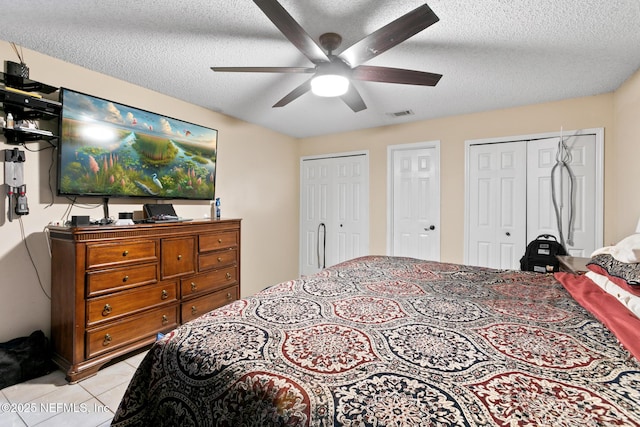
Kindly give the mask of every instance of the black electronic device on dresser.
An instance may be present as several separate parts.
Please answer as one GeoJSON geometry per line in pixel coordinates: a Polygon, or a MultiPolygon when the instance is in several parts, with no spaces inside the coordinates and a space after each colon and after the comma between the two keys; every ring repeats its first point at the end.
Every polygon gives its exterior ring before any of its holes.
{"type": "Polygon", "coordinates": [[[143,204],[143,212],[145,217],[142,222],[151,223],[177,222],[190,221],[192,220],[190,219],[178,217],[172,204],[143,204]]]}

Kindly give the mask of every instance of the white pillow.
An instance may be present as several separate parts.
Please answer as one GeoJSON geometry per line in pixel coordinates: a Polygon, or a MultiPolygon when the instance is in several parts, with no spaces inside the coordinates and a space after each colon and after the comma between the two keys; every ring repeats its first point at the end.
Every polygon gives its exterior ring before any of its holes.
{"type": "Polygon", "coordinates": [[[598,249],[592,253],[591,257],[602,254],[610,254],[615,259],[621,262],[628,263],[640,263],[640,234],[633,234],[623,239],[614,246],[609,246],[598,249]]]}

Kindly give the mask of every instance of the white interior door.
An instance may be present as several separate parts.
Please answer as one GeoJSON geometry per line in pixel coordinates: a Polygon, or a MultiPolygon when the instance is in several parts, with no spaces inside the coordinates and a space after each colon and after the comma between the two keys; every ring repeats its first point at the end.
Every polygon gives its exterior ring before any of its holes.
{"type": "Polygon", "coordinates": [[[356,153],[354,154],[315,158],[302,158],[301,165],[300,275],[310,275],[324,268],[352,258],[368,254],[369,250],[369,190],[368,153],[356,153]]]}
{"type": "Polygon", "coordinates": [[[526,140],[506,143],[472,145],[469,149],[468,193],[469,201],[468,246],[468,263],[472,265],[510,269],[519,268],[519,260],[526,247],[526,165],[527,148],[526,140]]]}
{"type": "Polygon", "coordinates": [[[561,241],[560,228],[564,237],[565,248],[572,256],[588,257],[597,248],[602,247],[602,242],[597,240],[597,196],[598,192],[596,174],[597,147],[595,134],[566,136],[562,137],[566,151],[559,146],[560,138],[556,137],[529,141],[528,146],[528,183],[527,194],[530,200],[527,214],[528,224],[527,241],[531,241],[541,234],[553,234],[561,241]],[[559,228],[557,219],[556,210],[561,219],[559,228]],[[568,167],[561,167],[563,159],[568,167]],[[556,201],[555,206],[553,202],[554,192],[556,201]]]}
{"type": "Polygon", "coordinates": [[[439,144],[435,143],[425,144],[390,147],[389,153],[390,161],[390,219],[391,229],[389,238],[391,242],[390,255],[403,256],[440,261],[440,193],[439,144]]]}

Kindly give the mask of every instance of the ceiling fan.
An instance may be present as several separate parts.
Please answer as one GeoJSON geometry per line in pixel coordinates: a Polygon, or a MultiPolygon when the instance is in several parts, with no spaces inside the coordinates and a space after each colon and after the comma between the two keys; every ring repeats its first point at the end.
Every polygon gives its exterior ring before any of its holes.
{"type": "Polygon", "coordinates": [[[337,55],[332,54],[342,43],[341,35],[334,33],[326,33],[319,36],[319,46],[276,0],[253,0],[257,5],[293,45],[294,44],[316,67],[210,67],[214,72],[307,73],[315,75],[298,86],[276,103],[273,107],[285,106],[310,90],[321,96],[339,96],[355,112],[365,110],[366,106],[361,96],[349,80],[355,80],[427,86],[435,86],[443,75],[433,73],[403,69],[375,66],[368,66],[363,64],[437,22],[439,19],[426,3],[382,27],[346,49],[337,55]],[[328,82],[329,92],[322,93],[322,84],[328,82]]]}

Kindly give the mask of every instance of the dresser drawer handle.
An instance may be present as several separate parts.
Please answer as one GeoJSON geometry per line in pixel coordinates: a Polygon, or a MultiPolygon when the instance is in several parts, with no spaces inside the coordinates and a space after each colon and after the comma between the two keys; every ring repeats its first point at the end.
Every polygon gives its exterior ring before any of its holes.
{"type": "Polygon", "coordinates": [[[107,346],[111,343],[112,339],[111,335],[107,333],[108,334],[105,334],[103,342],[103,346],[107,346]]]}
{"type": "Polygon", "coordinates": [[[227,300],[232,300],[232,296],[231,293],[227,293],[227,300]]]}
{"type": "Polygon", "coordinates": [[[195,305],[191,307],[191,313],[192,315],[196,315],[197,313],[197,308],[195,305]]]}
{"type": "Polygon", "coordinates": [[[122,254],[123,257],[126,257],[129,253],[128,249],[127,251],[126,249],[122,254]]]}
{"type": "Polygon", "coordinates": [[[168,293],[167,291],[163,289],[161,295],[161,299],[164,300],[168,298],[168,293]]]}
{"type": "Polygon", "coordinates": [[[226,276],[227,280],[231,279],[232,276],[231,275],[228,271],[226,274],[226,276]]]}
{"type": "Polygon", "coordinates": [[[180,260],[182,259],[182,255],[180,253],[178,256],[177,254],[177,259],[180,260]]]}
{"type": "Polygon", "coordinates": [[[220,237],[218,240],[218,243],[222,243],[223,241],[222,237],[221,239],[220,237]]]}
{"type": "Polygon", "coordinates": [[[162,318],[162,325],[166,325],[168,322],[169,321],[167,315],[163,315],[162,318]]]}
{"type": "Polygon", "coordinates": [[[197,284],[195,282],[191,282],[191,288],[192,292],[197,290],[197,284]]]}
{"type": "Polygon", "coordinates": [[[105,304],[104,309],[103,307],[102,315],[104,316],[108,316],[112,311],[112,306],[111,308],[110,304],[105,304]]]}
{"type": "Polygon", "coordinates": [[[217,260],[218,262],[222,262],[223,260],[223,258],[222,257],[218,257],[217,260]]]}
{"type": "Polygon", "coordinates": [[[122,280],[123,282],[127,282],[129,280],[129,276],[127,275],[125,275],[122,280]]]}

